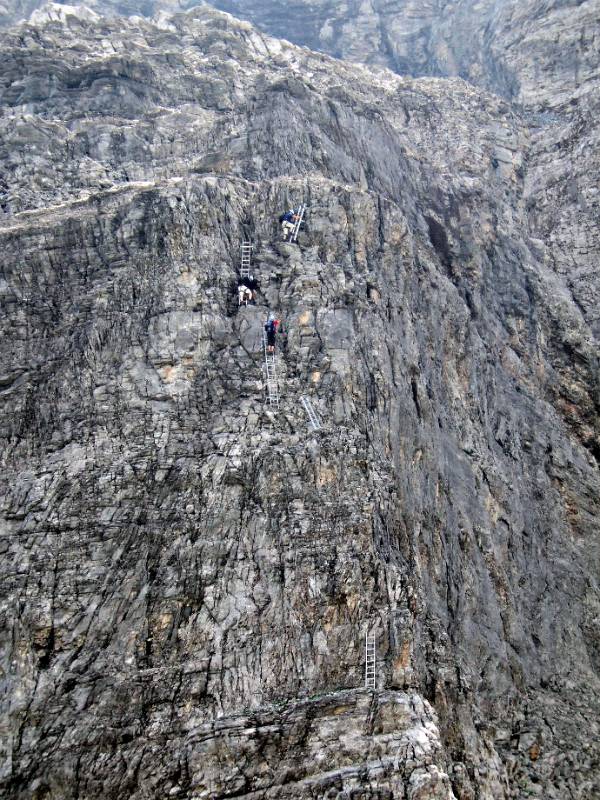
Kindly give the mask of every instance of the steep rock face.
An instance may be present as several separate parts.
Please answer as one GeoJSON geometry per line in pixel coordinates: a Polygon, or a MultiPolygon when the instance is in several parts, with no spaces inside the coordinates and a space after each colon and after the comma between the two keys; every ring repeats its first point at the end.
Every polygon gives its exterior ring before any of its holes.
{"type": "Polygon", "coordinates": [[[597,0],[551,0],[541,3],[518,0],[465,0],[438,2],[358,0],[339,3],[331,0],[305,0],[289,5],[267,0],[215,0],[212,5],[254,22],[264,30],[286,39],[345,59],[384,66],[402,74],[458,76],[528,105],[553,104],[556,96],[561,94],[569,101],[573,95],[572,87],[579,87],[598,74],[598,35],[600,4],[597,0]]]}
{"type": "Polygon", "coordinates": [[[516,105],[529,133],[529,146],[524,154],[527,170],[526,198],[532,235],[552,244],[550,259],[566,290],[572,294],[598,338],[600,331],[600,313],[596,299],[600,291],[600,280],[597,266],[600,255],[598,184],[600,143],[597,120],[600,112],[600,0],[552,0],[542,3],[519,0],[439,2],[431,3],[413,0],[350,2],[300,2],[289,5],[261,0],[219,0],[212,4],[256,23],[268,32],[339,57],[388,67],[401,74],[457,76],[499,94],[516,105]]]}
{"type": "MultiPolygon", "coordinates": [[[[600,313],[595,299],[600,291],[600,275],[596,267],[600,253],[598,222],[600,212],[596,177],[600,171],[600,139],[597,122],[600,111],[600,0],[549,0],[543,3],[518,0],[465,0],[431,3],[411,0],[334,2],[330,0],[301,0],[290,5],[266,0],[217,0],[212,5],[247,19],[269,33],[342,58],[389,67],[400,74],[458,76],[503,96],[525,111],[523,122],[529,133],[529,146],[523,156],[528,170],[525,200],[528,205],[531,235],[552,244],[550,261],[565,290],[570,293],[597,337],[600,331],[600,313]]],[[[114,3],[98,0],[92,6],[101,13],[151,14],[177,6],[146,2],[114,3]]],[[[6,0],[4,24],[26,16],[37,4],[25,6],[6,0]]],[[[66,5],[53,16],[68,14],[66,5]]],[[[506,153],[502,147],[497,157],[501,162],[506,153]]]]}
{"type": "Polygon", "coordinates": [[[554,245],[532,237],[531,130],[506,102],[459,81],[413,80],[343,64],[279,42],[207,8],[153,23],[59,17],[6,33],[1,39],[2,161],[6,184],[2,222],[2,479],[4,747],[3,791],[13,798],[311,797],[320,798],[592,798],[599,795],[598,378],[596,347],[590,322],[556,269],[554,245]],[[286,334],[280,341],[281,412],[265,408],[260,331],[268,308],[283,316],[286,334]],[[254,239],[258,305],[238,310],[234,288],[241,240],[254,239]],[[297,246],[278,243],[277,212],[303,199],[309,206],[308,225],[297,246]],[[362,690],[365,628],[378,629],[378,691],[362,690]],[[311,432],[299,401],[309,394],[325,428],[311,432]]]}
{"type": "MultiPolygon", "coordinates": [[[[262,30],[283,39],[348,60],[388,67],[397,73],[418,76],[457,76],[530,107],[555,106],[558,97],[568,103],[591,79],[598,80],[600,0],[547,0],[543,3],[519,0],[467,0],[432,2],[412,0],[348,0],[344,2],[329,0],[299,0],[291,5],[269,0],[214,0],[210,5],[253,23],[262,30]]],[[[191,3],[172,0],[158,4],[149,0],[92,0],[84,5],[102,14],[150,16],[162,11],[190,7],[191,3]]],[[[5,25],[26,19],[31,12],[45,4],[39,0],[4,0],[0,10],[0,23],[5,25]]],[[[73,3],[55,7],[54,14],[66,14],[73,3]]]]}

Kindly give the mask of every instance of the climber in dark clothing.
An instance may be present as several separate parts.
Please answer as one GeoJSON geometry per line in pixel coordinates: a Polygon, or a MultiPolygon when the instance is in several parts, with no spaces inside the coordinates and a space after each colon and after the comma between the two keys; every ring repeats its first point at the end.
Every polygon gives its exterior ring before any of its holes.
{"type": "Polygon", "coordinates": [[[295,209],[291,209],[278,217],[282,227],[282,237],[285,242],[290,238],[296,224],[301,215],[295,209]]]}
{"type": "Polygon", "coordinates": [[[272,316],[270,316],[264,327],[266,335],[267,352],[274,355],[275,349],[277,328],[281,322],[272,316]]]}
{"type": "Polygon", "coordinates": [[[242,279],[242,283],[252,292],[252,300],[254,301],[256,300],[256,296],[258,289],[258,283],[256,279],[252,277],[249,277],[242,279]]]}
{"type": "Polygon", "coordinates": [[[238,306],[246,305],[252,301],[252,291],[242,282],[238,287],[238,306]]]}
{"type": "Polygon", "coordinates": [[[257,281],[252,278],[248,277],[241,280],[238,286],[239,305],[248,305],[248,303],[254,303],[256,299],[256,294],[258,287],[257,281]]]}

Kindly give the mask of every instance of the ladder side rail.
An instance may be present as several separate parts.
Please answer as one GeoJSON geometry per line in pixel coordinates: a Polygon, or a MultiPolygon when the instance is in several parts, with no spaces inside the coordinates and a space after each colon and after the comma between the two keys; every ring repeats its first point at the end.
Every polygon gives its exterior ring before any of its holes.
{"type": "Polygon", "coordinates": [[[266,331],[263,330],[263,347],[265,363],[267,399],[269,405],[279,408],[279,393],[277,379],[275,354],[268,353],[267,348],[267,338],[266,331]]]}
{"type": "Polygon", "coordinates": [[[279,406],[279,395],[278,388],[276,383],[272,381],[267,381],[267,390],[268,394],[269,404],[279,406]]]}
{"type": "Polygon", "coordinates": [[[241,277],[250,277],[251,259],[252,252],[253,246],[252,242],[244,241],[241,246],[241,266],[240,271],[241,277]]]}
{"type": "Polygon", "coordinates": [[[307,415],[308,416],[311,427],[315,428],[314,427],[311,416],[309,411],[304,397],[302,397],[301,400],[302,404],[307,415]]]}
{"type": "Polygon", "coordinates": [[[304,215],[306,207],[303,203],[300,207],[300,213],[294,225],[290,239],[291,241],[296,242],[300,227],[303,221],[304,215]]]}
{"type": "Polygon", "coordinates": [[[319,430],[321,427],[320,421],[314,409],[310,400],[307,396],[301,396],[301,402],[308,416],[310,423],[314,430],[319,430]]]}
{"type": "Polygon", "coordinates": [[[309,411],[309,415],[312,423],[315,430],[319,430],[321,426],[320,421],[312,405],[309,400],[307,400],[309,411]]]}
{"type": "Polygon", "coordinates": [[[291,232],[290,239],[291,242],[296,242],[297,237],[299,229],[301,224],[304,211],[304,207],[305,206],[301,205],[299,211],[298,219],[294,222],[294,226],[291,232]]]}
{"type": "Polygon", "coordinates": [[[365,636],[365,688],[376,689],[376,644],[375,633],[367,630],[365,636]]]}

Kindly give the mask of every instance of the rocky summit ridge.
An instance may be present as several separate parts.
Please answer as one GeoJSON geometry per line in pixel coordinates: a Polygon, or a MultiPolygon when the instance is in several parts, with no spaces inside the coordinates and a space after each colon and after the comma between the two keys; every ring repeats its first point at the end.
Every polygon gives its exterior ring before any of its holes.
{"type": "Polygon", "coordinates": [[[0,477],[2,748],[0,786],[6,798],[48,800],[107,798],[301,798],[441,800],[592,800],[600,796],[600,695],[598,282],[597,95],[592,59],[578,88],[539,107],[457,77],[407,77],[378,66],[353,64],[285,42],[206,5],[190,11],[128,18],[104,17],[95,9],[49,6],[0,34],[0,303],[0,477]],[[279,413],[266,405],[261,331],[269,309],[284,320],[278,346],[279,413]],[[239,308],[236,291],[242,241],[252,240],[257,303],[239,308]],[[296,245],[281,242],[277,215],[304,201],[309,211],[296,245]],[[365,631],[376,633],[376,687],[364,687],[365,631]],[[300,402],[307,395],[323,426],[313,431],[300,402]]]}

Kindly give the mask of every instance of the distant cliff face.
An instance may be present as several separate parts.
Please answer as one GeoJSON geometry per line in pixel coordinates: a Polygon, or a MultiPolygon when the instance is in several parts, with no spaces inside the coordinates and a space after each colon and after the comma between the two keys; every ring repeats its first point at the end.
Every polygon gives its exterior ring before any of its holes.
{"type": "Polygon", "coordinates": [[[102,19],[54,8],[0,37],[0,244],[0,325],[2,623],[2,793],[9,798],[289,798],[476,800],[594,798],[600,796],[599,392],[598,365],[597,199],[593,75],[546,110],[524,110],[459,79],[410,78],[348,64],[289,45],[206,7],[152,22],[102,19]],[[279,414],[265,407],[261,327],[269,309],[285,322],[278,346],[279,414]],[[253,239],[258,304],[238,310],[236,288],[241,240],[253,239]],[[301,200],[308,205],[307,225],[296,246],[280,243],[276,216],[301,200]],[[365,630],[377,631],[377,691],[363,689],[365,630]],[[324,428],[312,431],[299,399],[310,396],[324,428]]]}
{"type": "Polygon", "coordinates": [[[264,0],[217,0],[210,4],[248,20],[271,34],[344,59],[388,67],[397,73],[418,76],[457,76],[530,107],[538,109],[571,103],[592,81],[598,89],[600,0],[552,0],[542,3],[517,0],[467,0],[432,2],[417,0],[348,0],[344,2],[329,0],[303,0],[288,4],[264,0]]]}
{"type": "MultiPolygon", "coordinates": [[[[496,24],[518,6],[510,0],[504,2],[464,0],[422,3],[415,0],[393,0],[386,2],[355,0],[336,2],[332,0],[301,1],[293,4],[283,4],[268,0],[216,0],[212,5],[249,20],[277,36],[344,59],[385,66],[403,74],[422,75],[458,75],[481,82],[491,78],[495,85],[501,84],[504,91],[512,95],[515,87],[514,79],[507,74],[503,43],[498,43],[499,63],[494,59],[496,24]]],[[[530,14],[535,3],[521,3],[530,14]]]]}
{"type": "MultiPolygon", "coordinates": [[[[593,81],[597,86],[599,52],[598,37],[600,0],[549,0],[543,3],[519,0],[465,0],[425,3],[418,0],[348,0],[344,2],[329,0],[299,0],[293,3],[282,3],[271,0],[214,0],[210,5],[251,22],[272,35],[343,59],[387,67],[402,75],[460,77],[532,108],[544,108],[571,103],[593,81]]],[[[192,6],[189,0],[168,0],[158,3],[153,0],[92,0],[84,5],[101,14],[149,16],[192,6]]],[[[0,23],[5,25],[26,19],[33,10],[45,4],[39,0],[5,0],[0,6],[0,23]]]]}
{"type": "Polygon", "coordinates": [[[53,16],[60,16],[60,7],[64,9],[75,8],[80,9],[84,7],[97,13],[109,16],[125,16],[138,15],[146,17],[150,17],[162,11],[177,11],[184,5],[174,0],[162,0],[158,3],[153,0],[90,0],[84,3],[74,2],[62,5],[57,3],[48,4],[41,0],[0,0],[0,28],[17,24],[27,19],[37,10],[53,6],[53,16]]]}

